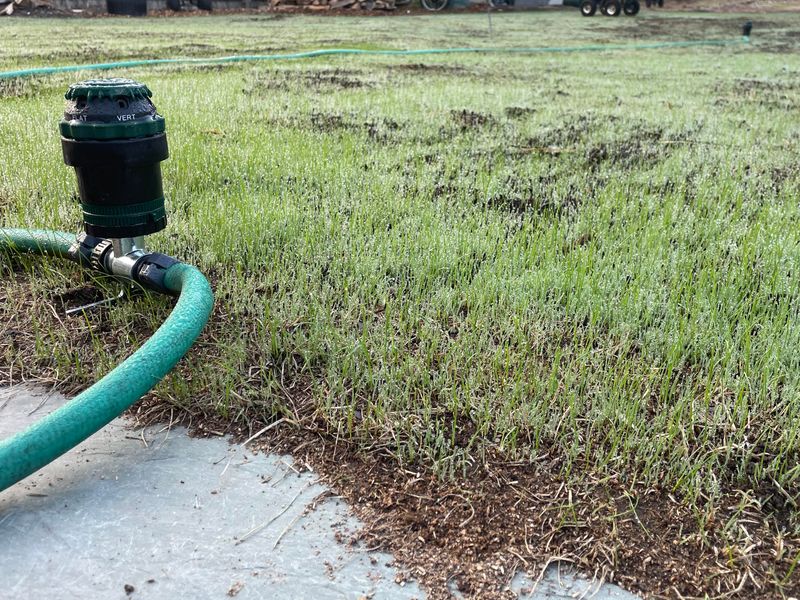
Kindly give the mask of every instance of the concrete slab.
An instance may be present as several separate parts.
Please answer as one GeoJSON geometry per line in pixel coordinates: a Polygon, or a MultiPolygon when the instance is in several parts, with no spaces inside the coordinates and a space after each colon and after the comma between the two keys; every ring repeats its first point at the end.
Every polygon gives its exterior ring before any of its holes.
{"type": "Polygon", "coordinates": [[[587,579],[577,576],[567,563],[553,565],[547,569],[544,575],[538,583],[525,573],[517,573],[511,583],[511,589],[520,599],[529,600],[570,600],[581,599],[604,600],[639,600],[639,597],[628,592],[617,586],[606,584],[601,581],[587,579]]]}
{"type": "MultiPolygon", "coordinates": [[[[0,494],[0,536],[4,548],[0,555],[0,598],[113,598],[170,599],[178,598],[297,599],[424,598],[424,594],[416,583],[397,585],[390,555],[345,546],[336,540],[360,526],[345,504],[318,482],[312,472],[297,473],[289,456],[254,454],[223,439],[191,439],[182,428],[153,427],[134,431],[121,418],[38,473],[0,494]]],[[[0,388],[0,438],[8,437],[67,401],[60,395],[25,388],[0,388]]],[[[511,587],[522,597],[544,599],[567,598],[596,591],[589,582],[559,573],[554,565],[530,595],[531,581],[519,574],[511,587]]],[[[628,600],[636,598],[613,586],[602,586],[594,598],[628,600]]]]}

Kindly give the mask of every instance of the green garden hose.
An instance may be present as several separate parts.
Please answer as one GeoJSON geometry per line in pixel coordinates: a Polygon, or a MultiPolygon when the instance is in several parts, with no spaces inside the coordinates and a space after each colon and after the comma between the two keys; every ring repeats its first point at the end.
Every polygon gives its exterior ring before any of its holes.
{"type": "MultiPolygon", "coordinates": [[[[213,305],[213,295],[208,281],[197,269],[187,264],[177,263],[168,269],[165,275],[166,288],[180,295],[176,305],[168,318],[143,346],[99,381],[65,405],[18,434],[0,442],[0,490],[5,489],[36,471],[93,434],[119,415],[150,390],[171,370],[190,348],[208,320],[213,305]]],[[[51,231],[16,229],[0,229],[0,250],[34,253],[56,257],[69,257],[68,251],[75,238],[67,233],[51,231]]]]}
{"type": "Polygon", "coordinates": [[[324,49],[293,53],[254,55],[241,55],[201,58],[179,58],[147,59],[77,65],[52,66],[31,68],[12,71],[0,72],[0,80],[77,71],[94,71],[157,65],[176,65],[187,64],[200,65],[234,63],[250,61],[270,61],[304,59],[326,56],[355,55],[390,56],[410,56],[464,53],[510,53],[525,54],[548,53],[643,50],[700,46],[723,46],[749,43],[748,37],[729,40],[706,40],[644,43],[640,44],[616,44],[554,47],[482,48],[472,47],[450,48],[437,48],[406,50],[324,49]]]}

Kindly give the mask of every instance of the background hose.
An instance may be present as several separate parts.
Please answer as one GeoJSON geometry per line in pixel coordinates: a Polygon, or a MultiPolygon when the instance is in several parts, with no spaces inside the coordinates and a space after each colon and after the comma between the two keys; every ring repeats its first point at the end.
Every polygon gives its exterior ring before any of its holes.
{"type": "Polygon", "coordinates": [[[46,256],[62,258],[68,258],[70,245],[75,241],[75,234],[48,230],[39,230],[0,228],[0,250],[12,250],[21,253],[36,253],[46,256]]]}
{"type": "MultiPolygon", "coordinates": [[[[96,432],[128,408],[157,384],[177,363],[191,347],[209,318],[213,303],[213,295],[208,281],[196,268],[179,262],[165,273],[165,284],[170,290],[179,294],[177,304],[165,322],[140,349],[91,387],[57,410],[16,435],[0,442],[0,491],[33,473],[96,432]]],[[[38,253],[49,256],[66,257],[75,236],[66,233],[40,230],[0,229],[0,250],[9,250],[38,253]]]]}
{"type": "Polygon", "coordinates": [[[293,53],[254,55],[238,55],[221,57],[148,59],[89,64],[39,67],[12,71],[0,72],[0,80],[40,75],[89,70],[106,70],[156,65],[194,64],[198,65],[234,63],[249,61],[267,61],[304,59],[324,56],[347,55],[404,56],[464,53],[516,53],[521,54],[631,50],[640,50],[702,46],[720,46],[749,43],[749,38],[743,37],[738,39],[726,40],[706,40],[644,43],[640,44],[615,44],[553,47],[481,48],[473,47],[451,48],[435,48],[411,50],[375,50],[336,48],[293,53]]]}

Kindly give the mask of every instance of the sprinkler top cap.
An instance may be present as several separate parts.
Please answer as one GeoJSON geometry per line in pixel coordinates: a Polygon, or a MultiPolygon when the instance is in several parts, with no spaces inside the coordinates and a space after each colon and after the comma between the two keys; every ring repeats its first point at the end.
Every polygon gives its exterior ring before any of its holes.
{"type": "Polygon", "coordinates": [[[152,97],[152,93],[146,85],[127,78],[108,78],[104,79],[92,79],[70,85],[68,90],[65,95],[66,100],[76,100],[82,97],[85,99],[90,100],[97,98],[113,98],[120,96],[131,99],[136,98],[142,99],[152,97]]]}
{"type": "Polygon", "coordinates": [[[165,131],[164,119],[157,113],[156,108],[150,100],[152,93],[145,85],[130,79],[118,78],[109,79],[92,79],[71,85],[65,95],[66,103],[64,117],[60,124],[61,133],[64,138],[79,140],[117,140],[137,138],[160,134],[165,131]]]}

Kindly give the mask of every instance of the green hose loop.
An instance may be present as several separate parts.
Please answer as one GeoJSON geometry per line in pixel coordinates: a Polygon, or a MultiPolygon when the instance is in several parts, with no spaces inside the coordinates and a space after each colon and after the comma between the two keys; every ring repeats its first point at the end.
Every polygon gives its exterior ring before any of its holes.
{"type": "Polygon", "coordinates": [[[21,253],[35,253],[51,257],[68,258],[68,251],[76,236],[68,233],[48,230],[36,230],[5,228],[0,228],[0,250],[9,250],[21,253]]]}
{"type": "MultiPolygon", "coordinates": [[[[165,283],[170,290],[180,294],[175,308],[159,329],[135,353],[88,389],[63,406],[13,437],[0,441],[0,491],[33,473],[95,433],[123,412],[150,390],[171,370],[190,348],[207,322],[213,306],[213,295],[208,281],[196,268],[179,262],[165,273],[165,283]]],[[[49,256],[65,257],[74,237],[67,233],[13,229],[0,229],[0,249],[42,253],[49,256]]]]}
{"type": "Polygon", "coordinates": [[[463,53],[514,53],[521,54],[633,50],[640,50],[689,47],[698,46],[719,46],[745,44],[749,42],[749,38],[744,37],[739,39],[725,40],[703,40],[647,43],[639,44],[614,44],[558,47],[536,47],[484,48],[472,47],[450,48],[435,48],[411,50],[373,50],[340,48],[315,50],[305,52],[257,55],[238,55],[221,57],[145,59],[103,63],[40,67],[12,71],[0,72],[0,80],[66,72],[106,70],[168,64],[172,65],[189,64],[200,65],[234,63],[249,61],[268,61],[304,59],[325,56],[356,55],[389,56],[410,56],[463,53]]]}

